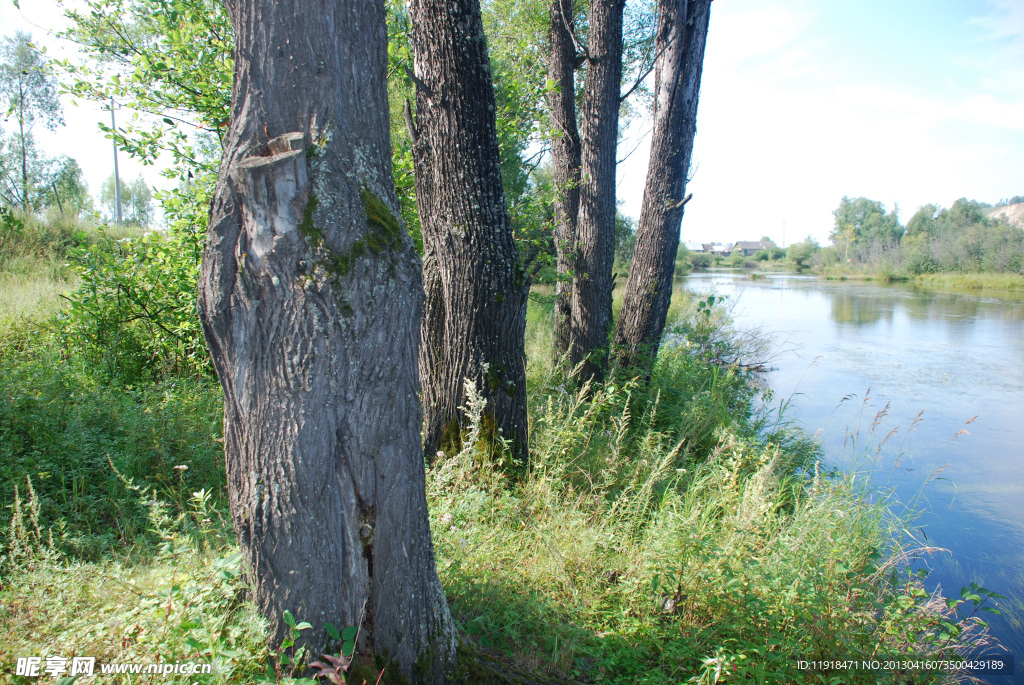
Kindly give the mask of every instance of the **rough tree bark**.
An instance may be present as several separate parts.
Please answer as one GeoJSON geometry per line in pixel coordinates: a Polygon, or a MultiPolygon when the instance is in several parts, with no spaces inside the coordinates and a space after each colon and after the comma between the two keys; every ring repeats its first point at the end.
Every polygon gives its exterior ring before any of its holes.
{"type": "Polygon", "coordinates": [[[224,394],[225,449],[232,520],[250,569],[255,598],[271,624],[271,643],[279,645],[286,629],[281,617],[286,608],[315,628],[302,634],[315,651],[326,644],[325,620],[339,627],[361,623],[366,640],[359,648],[385,657],[413,681],[442,682],[455,657],[455,631],[436,571],[426,503],[416,358],[422,309],[421,264],[402,225],[392,177],[386,85],[386,35],[383,0],[227,0],[236,37],[232,106],[200,280],[199,313],[224,394]]]}
{"type": "Polygon", "coordinates": [[[618,366],[649,374],[657,354],[670,302],[681,222],[684,211],[686,185],[696,128],[695,124],[706,40],[708,30],[711,0],[660,0],[656,53],[654,126],[649,165],[634,254],[615,336],[615,361],[618,366]]]}
{"type": "Polygon", "coordinates": [[[577,236],[570,301],[571,365],[582,364],[580,380],[602,380],[606,371],[612,320],[612,302],[614,249],[616,153],[622,67],[622,41],[624,0],[592,0],[590,4],[587,55],[587,69],[582,106],[582,158],[577,236]]]}
{"type": "Polygon", "coordinates": [[[575,96],[575,74],[577,55],[574,40],[575,21],[573,0],[552,0],[550,8],[550,21],[548,71],[552,86],[549,97],[552,137],[551,145],[553,181],[555,190],[554,209],[554,233],[557,256],[557,272],[554,332],[554,356],[557,361],[569,350],[571,342],[571,289],[570,274],[575,270],[576,231],[580,192],[581,147],[577,119],[575,96]]]}
{"type": "Polygon", "coordinates": [[[423,235],[426,305],[421,352],[421,384],[425,418],[425,448],[429,457],[438,449],[449,451],[459,448],[465,419],[460,409],[465,403],[465,378],[475,384],[487,401],[482,423],[485,436],[499,434],[511,442],[514,459],[526,461],[528,442],[524,345],[526,304],[529,283],[515,245],[503,191],[495,119],[495,99],[478,0],[413,0],[409,3],[415,59],[416,117],[410,132],[413,137],[417,200],[423,235]]]}

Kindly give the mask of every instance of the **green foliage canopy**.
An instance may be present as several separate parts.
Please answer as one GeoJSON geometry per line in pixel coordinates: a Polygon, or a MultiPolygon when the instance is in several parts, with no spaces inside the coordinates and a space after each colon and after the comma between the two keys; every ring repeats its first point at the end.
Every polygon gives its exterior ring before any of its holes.
{"type": "Polygon", "coordinates": [[[213,0],[87,0],[73,6],[61,3],[72,26],[58,35],[77,43],[91,59],[80,63],[64,59],[60,64],[65,73],[64,88],[72,97],[104,102],[114,100],[132,113],[128,120],[119,124],[118,131],[102,126],[109,136],[116,136],[118,146],[148,165],[163,152],[171,153],[178,173],[184,180],[189,169],[215,173],[220,157],[219,145],[213,146],[211,139],[218,140],[228,120],[233,72],[233,34],[224,4],[213,0]]]}
{"type": "Polygon", "coordinates": [[[834,243],[849,246],[863,247],[873,242],[879,242],[885,245],[892,245],[898,243],[904,234],[904,230],[898,219],[897,208],[886,214],[883,203],[862,197],[854,199],[844,196],[839,206],[833,213],[835,220],[830,238],[834,243]]]}

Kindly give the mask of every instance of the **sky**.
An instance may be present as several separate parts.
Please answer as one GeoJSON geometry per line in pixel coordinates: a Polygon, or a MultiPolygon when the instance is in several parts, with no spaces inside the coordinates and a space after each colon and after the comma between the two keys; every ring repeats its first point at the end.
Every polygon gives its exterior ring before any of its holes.
{"type": "MultiPolygon", "coordinates": [[[[110,125],[110,112],[96,103],[80,100],[75,104],[66,96],[61,96],[65,125],[52,132],[39,126],[34,132],[38,144],[50,156],[65,154],[75,159],[82,169],[91,194],[98,199],[102,183],[113,173],[114,161],[113,143],[97,126],[101,122],[110,125]]],[[[14,7],[11,0],[0,0],[0,34],[11,37],[18,30],[31,34],[34,44],[44,47],[50,57],[74,57],[78,53],[67,42],[56,39],[52,34],[66,26],[62,11],[54,0],[20,0],[20,10],[14,7]]],[[[119,173],[123,181],[132,181],[141,173],[149,185],[160,188],[171,188],[174,184],[159,175],[160,165],[145,167],[121,151],[118,156],[119,173]]],[[[128,116],[123,110],[116,110],[114,116],[119,119],[128,116]]],[[[12,122],[2,124],[7,132],[13,131],[12,122]]]]}
{"type": "MultiPolygon", "coordinates": [[[[683,240],[731,242],[768,236],[788,245],[809,235],[827,244],[835,209],[844,195],[880,200],[889,210],[896,206],[904,223],[925,203],[948,206],[961,197],[992,203],[1024,192],[1024,0],[715,0],[712,7],[689,191],[693,193],[682,226],[683,240]]],[[[49,154],[68,154],[78,160],[94,195],[113,168],[112,145],[96,125],[110,116],[94,104],[65,102],[66,127],[38,137],[49,154]]],[[[46,33],[64,25],[55,0],[21,0],[20,12],[7,0],[0,0],[0,31],[9,36],[17,29],[28,31],[53,54],[68,55],[70,50],[46,33]]],[[[626,215],[639,216],[648,157],[649,122],[634,124],[619,154],[637,148],[619,167],[618,197],[626,215]]],[[[121,176],[131,179],[141,172],[152,186],[167,187],[153,167],[144,168],[120,154],[121,176]]]]}
{"type": "MultiPolygon", "coordinates": [[[[796,242],[809,234],[825,245],[834,222],[832,213],[844,195],[878,200],[891,210],[895,205],[904,224],[925,203],[949,207],[960,196],[992,203],[1024,192],[1024,0],[715,0],[712,5],[689,190],[693,195],[682,224],[682,240],[732,242],[770,236],[779,244],[796,242]]],[[[619,166],[618,194],[624,214],[639,216],[648,155],[644,145],[619,166]]]]}

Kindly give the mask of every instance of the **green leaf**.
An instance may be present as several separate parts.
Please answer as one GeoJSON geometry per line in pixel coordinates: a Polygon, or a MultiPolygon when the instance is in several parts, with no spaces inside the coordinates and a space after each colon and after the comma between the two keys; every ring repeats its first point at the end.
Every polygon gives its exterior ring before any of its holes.
{"type": "Polygon", "coordinates": [[[980,610],[995,614],[996,615],[1002,615],[1000,610],[990,607],[980,607],[980,610]]]}
{"type": "Polygon", "coordinates": [[[287,625],[294,628],[296,623],[293,614],[288,610],[283,611],[283,619],[287,625]]]}
{"type": "Polygon", "coordinates": [[[348,657],[352,657],[354,650],[354,640],[348,640],[343,643],[342,648],[342,655],[348,657]]]}
{"type": "Polygon", "coordinates": [[[313,628],[309,622],[304,621],[294,626],[294,629],[300,631],[313,628]]]}
{"type": "Polygon", "coordinates": [[[325,621],[324,626],[330,637],[334,640],[340,640],[341,636],[339,632],[335,626],[331,623],[325,621]]]}
{"type": "Polygon", "coordinates": [[[354,639],[358,632],[358,628],[355,626],[348,626],[343,630],[341,634],[341,638],[347,641],[354,639]]]}

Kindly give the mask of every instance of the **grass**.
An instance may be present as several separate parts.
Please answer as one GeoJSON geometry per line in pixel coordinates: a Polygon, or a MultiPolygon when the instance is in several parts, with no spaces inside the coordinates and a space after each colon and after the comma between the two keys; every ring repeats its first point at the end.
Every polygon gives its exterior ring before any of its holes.
{"type": "Polygon", "coordinates": [[[1008,273],[993,273],[959,274],[946,273],[942,274],[931,274],[918,276],[913,279],[914,284],[929,287],[949,287],[958,289],[977,290],[1024,291],[1024,275],[1008,273]]]}
{"type": "Polygon", "coordinates": [[[79,282],[76,271],[68,265],[69,256],[75,248],[96,245],[102,241],[121,238],[136,233],[135,229],[106,227],[102,229],[91,223],[74,218],[64,218],[59,215],[43,218],[14,212],[4,215],[4,221],[0,222],[0,331],[26,326],[26,318],[38,321],[47,320],[61,308],[60,296],[76,288],[79,282]]]}
{"type": "Polygon", "coordinates": [[[855,266],[847,264],[838,264],[822,268],[820,273],[821,277],[827,280],[847,280],[878,281],[886,283],[903,282],[910,280],[908,276],[900,272],[888,264],[882,264],[874,267],[860,266],[855,266]]]}
{"type": "Polygon", "coordinates": [[[963,290],[985,290],[1011,292],[1024,291],[1024,276],[1014,273],[942,273],[911,276],[899,271],[888,265],[882,265],[874,268],[865,266],[856,267],[840,264],[824,268],[820,275],[827,280],[858,280],[890,282],[910,282],[921,287],[948,288],[963,290]]]}
{"type": "MultiPolygon", "coordinates": [[[[860,474],[856,479],[825,470],[817,443],[760,407],[757,390],[746,373],[707,360],[730,344],[728,312],[719,301],[707,314],[697,294],[674,298],[668,336],[649,384],[619,379],[595,388],[577,388],[551,360],[551,293],[537,288],[527,311],[527,344],[532,463],[526,477],[509,482],[500,467],[480,457],[470,439],[464,452],[433,464],[426,476],[438,568],[454,616],[464,636],[481,648],[526,667],[560,677],[595,683],[828,682],[829,675],[795,670],[795,659],[913,652],[937,655],[982,642],[984,632],[974,618],[957,616],[910,571],[899,531],[905,524],[860,474]]],[[[197,661],[214,663],[214,674],[190,682],[249,683],[266,673],[265,625],[248,597],[227,514],[221,446],[221,395],[216,383],[172,377],[128,386],[100,373],[74,350],[66,350],[46,299],[39,298],[0,336],[0,438],[1,522],[8,531],[0,553],[0,661],[6,669],[17,656],[91,655],[103,662],[197,661]]],[[[843,682],[894,682],[895,674],[843,674],[843,682]]]]}

